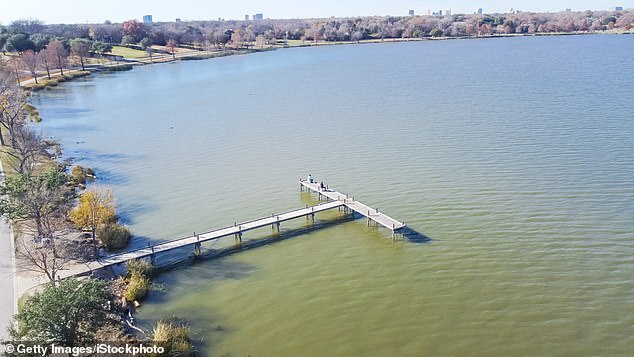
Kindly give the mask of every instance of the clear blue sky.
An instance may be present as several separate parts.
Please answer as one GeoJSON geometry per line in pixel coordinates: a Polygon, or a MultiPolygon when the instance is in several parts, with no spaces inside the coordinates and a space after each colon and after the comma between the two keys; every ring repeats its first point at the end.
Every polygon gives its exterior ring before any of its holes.
{"type": "Polygon", "coordinates": [[[172,21],[176,18],[187,20],[207,20],[221,17],[227,19],[243,19],[245,14],[263,13],[266,18],[290,18],[362,16],[371,15],[407,15],[409,8],[421,14],[428,8],[435,10],[452,8],[453,13],[473,13],[479,8],[483,8],[484,12],[505,12],[512,8],[527,11],[561,11],[567,8],[575,10],[606,10],[614,6],[622,6],[626,8],[634,8],[634,0],[442,0],[415,1],[411,0],[364,0],[319,0],[315,1],[285,0],[264,1],[260,0],[207,0],[99,0],[95,1],[63,0],[0,0],[0,23],[6,25],[15,19],[36,18],[48,24],[61,23],[101,23],[108,19],[114,22],[121,22],[128,19],[141,19],[144,14],[152,14],[155,21],[172,21]]]}

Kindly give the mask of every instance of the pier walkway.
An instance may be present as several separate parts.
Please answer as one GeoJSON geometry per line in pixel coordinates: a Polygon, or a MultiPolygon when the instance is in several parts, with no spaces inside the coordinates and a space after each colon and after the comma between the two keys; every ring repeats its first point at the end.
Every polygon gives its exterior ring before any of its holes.
{"type": "Polygon", "coordinates": [[[336,191],[328,188],[322,190],[319,183],[311,183],[304,179],[300,179],[300,188],[304,187],[335,202],[341,202],[350,209],[364,216],[368,219],[368,222],[373,221],[391,230],[393,233],[404,228],[405,226],[404,222],[398,221],[374,208],[372,208],[354,199],[354,197],[336,191]]]}
{"type": "Polygon", "coordinates": [[[258,219],[240,223],[211,231],[165,242],[152,246],[105,257],[101,259],[87,263],[59,273],[60,278],[84,275],[103,268],[121,264],[133,259],[150,258],[154,265],[157,253],[162,253],[185,247],[193,246],[194,254],[200,256],[202,249],[202,243],[234,235],[236,241],[242,242],[242,234],[248,231],[268,226],[272,227],[273,232],[280,233],[280,226],[282,222],[302,217],[315,221],[315,214],[336,208],[343,209],[351,213],[356,212],[368,218],[368,225],[373,221],[391,230],[394,238],[395,232],[405,227],[404,223],[396,220],[379,211],[364,204],[345,194],[329,189],[321,189],[318,183],[310,183],[305,180],[300,180],[300,188],[305,188],[327,198],[328,202],[302,208],[258,219]]]}
{"type": "Polygon", "coordinates": [[[233,235],[237,240],[242,241],[242,235],[244,232],[271,225],[273,231],[279,232],[281,222],[303,217],[311,218],[314,222],[314,215],[317,213],[344,206],[344,203],[339,201],[333,201],[313,206],[306,207],[278,214],[272,214],[271,216],[245,222],[239,223],[229,226],[204,233],[196,234],[188,237],[177,239],[140,249],[106,257],[98,260],[86,263],[79,269],[74,269],[66,274],[60,271],[60,276],[65,277],[81,275],[103,268],[124,263],[130,260],[149,257],[153,260],[156,254],[170,251],[176,249],[190,246],[194,246],[195,253],[199,254],[201,250],[201,243],[233,235]]]}

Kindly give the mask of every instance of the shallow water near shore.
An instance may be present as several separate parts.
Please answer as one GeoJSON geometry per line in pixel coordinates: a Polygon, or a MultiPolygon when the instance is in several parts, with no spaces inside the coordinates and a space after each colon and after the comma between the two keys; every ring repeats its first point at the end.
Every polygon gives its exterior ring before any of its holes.
{"type": "MultiPolygon", "coordinates": [[[[534,355],[631,355],[634,345],[634,180],[634,87],[629,74],[634,72],[634,36],[567,36],[550,37],[380,44],[293,49],[210,60],[139,67],[128,73],[101,74],[38,93],[34,100],[43,118],[42,132],[60,140],[67,156],[95,169],[103,183],[112,186],[123,217],[137,236],[134,246],[185,236],[299,207],[316,199],[300,191],[296,180],[309,174],[408,224],[425,239],[392,241],[387,230],[367,226],[363,219],[327,224],[278,242],[217,259],[208,260],[158,276],[166,291],[152,293],[139,311],[137,320],[146,326],[157,319],[176,315],[190,321],[194,338],[205,355],[307,356],[534,355]]],[[[304,219],[282,225],[283,231],[307,227],[304,219]]],[[[318,215],[318,223],[338,218],[338,211],[318,215]]],[[[270,228],[248,233],[246,239],[267,236],[270,228]]]]}

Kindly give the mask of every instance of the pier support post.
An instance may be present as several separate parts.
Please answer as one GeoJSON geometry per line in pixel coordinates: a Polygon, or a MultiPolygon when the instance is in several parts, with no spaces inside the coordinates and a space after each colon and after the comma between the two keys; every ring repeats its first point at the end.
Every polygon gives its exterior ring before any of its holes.
{"type": "Polygon", "coordinates": [[[197,258],[198,257],[201,255],[201,248],[200,237],[197,235],[196,234],[197,241],[194,245],[194,254],[197,258]]]}
{"type": "Polygon", "coordinates": [[[242,235],[241,226],[238,226],[238,232],[236,232],[234,236],[235,236],[235,239],[241,242],[242,242],[242,235]]]}
{"type": "Polygon", "coordinates": [[[155,257],[154,248],[152,245],[151,250],[152,252],[150,256],[151,262],[151,263],[154,267],[155,263],[155,257]]]}

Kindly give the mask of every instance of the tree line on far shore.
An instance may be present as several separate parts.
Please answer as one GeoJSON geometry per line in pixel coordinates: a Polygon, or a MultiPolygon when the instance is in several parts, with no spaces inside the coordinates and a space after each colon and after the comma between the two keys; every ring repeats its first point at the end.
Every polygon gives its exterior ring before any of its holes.
{"type": "MultiPolygon", "coordinates": [[[[0,28],[0,47],[5,51],[43,50],[51,39],[67,41],[74,39],[83,39],[98,43],[147,46],[152,45],[166,46],[170,40],[178,44],[201,48],[213,46],[220,48],[230,42],[253,43],[259,35],[269,42],[284,40],[329,41],[358,41],[368,39],[481,36],[501,34],[524,34],[621,30],[628,31],[634,26],[634,11],[594,11],[547,13],[518,12],[509,14],[457,14],[446,16],[384,16],[317,19],[274,19],[243,21],[236,20],[142,23],[136,20],[129,20],[119,24],[108,21],[101,24],[60,24],[46,25],[35,19],[17,20],[6,26],[0,28]]],[[[91,50],[100,51],[99,45],[91,50]]]]}
{"type": "Polygon", "coordinates": [[[103,57],[112,51],[114,44],[145,50],[151,61],[153,53],[159,51],[174,56],[176,47],[212,51],[225,51],[229,46],[233,49],[263,48],[267,46],[285,46],[291,41],[300,41],[305,43],[397,39],[453,37],[475,37],[520,34],[585,33],[609,31],[629,32],[634,25],[634,11],[594,11],[547,13],[518,12],[510,14],[457,14],[446,16],[410,16],[404,17],[386,16],[316,19],[273,19],[246,21],[206,21],[142,23],[137,20],[129,20],[119,24],[107,21],[100,24],[55,24],[47,25],[36,19],[17,20],[6,26],[0,26],[0,48],[11,62],[3,65],[13,69],[19,82],[20,71],[27,71],[36,81],[40,71],[44,71],[51,81],[51,72],[55,70],[64,78],[64,69],[75,65],[85,71],[88,57],[103,57]]]}

